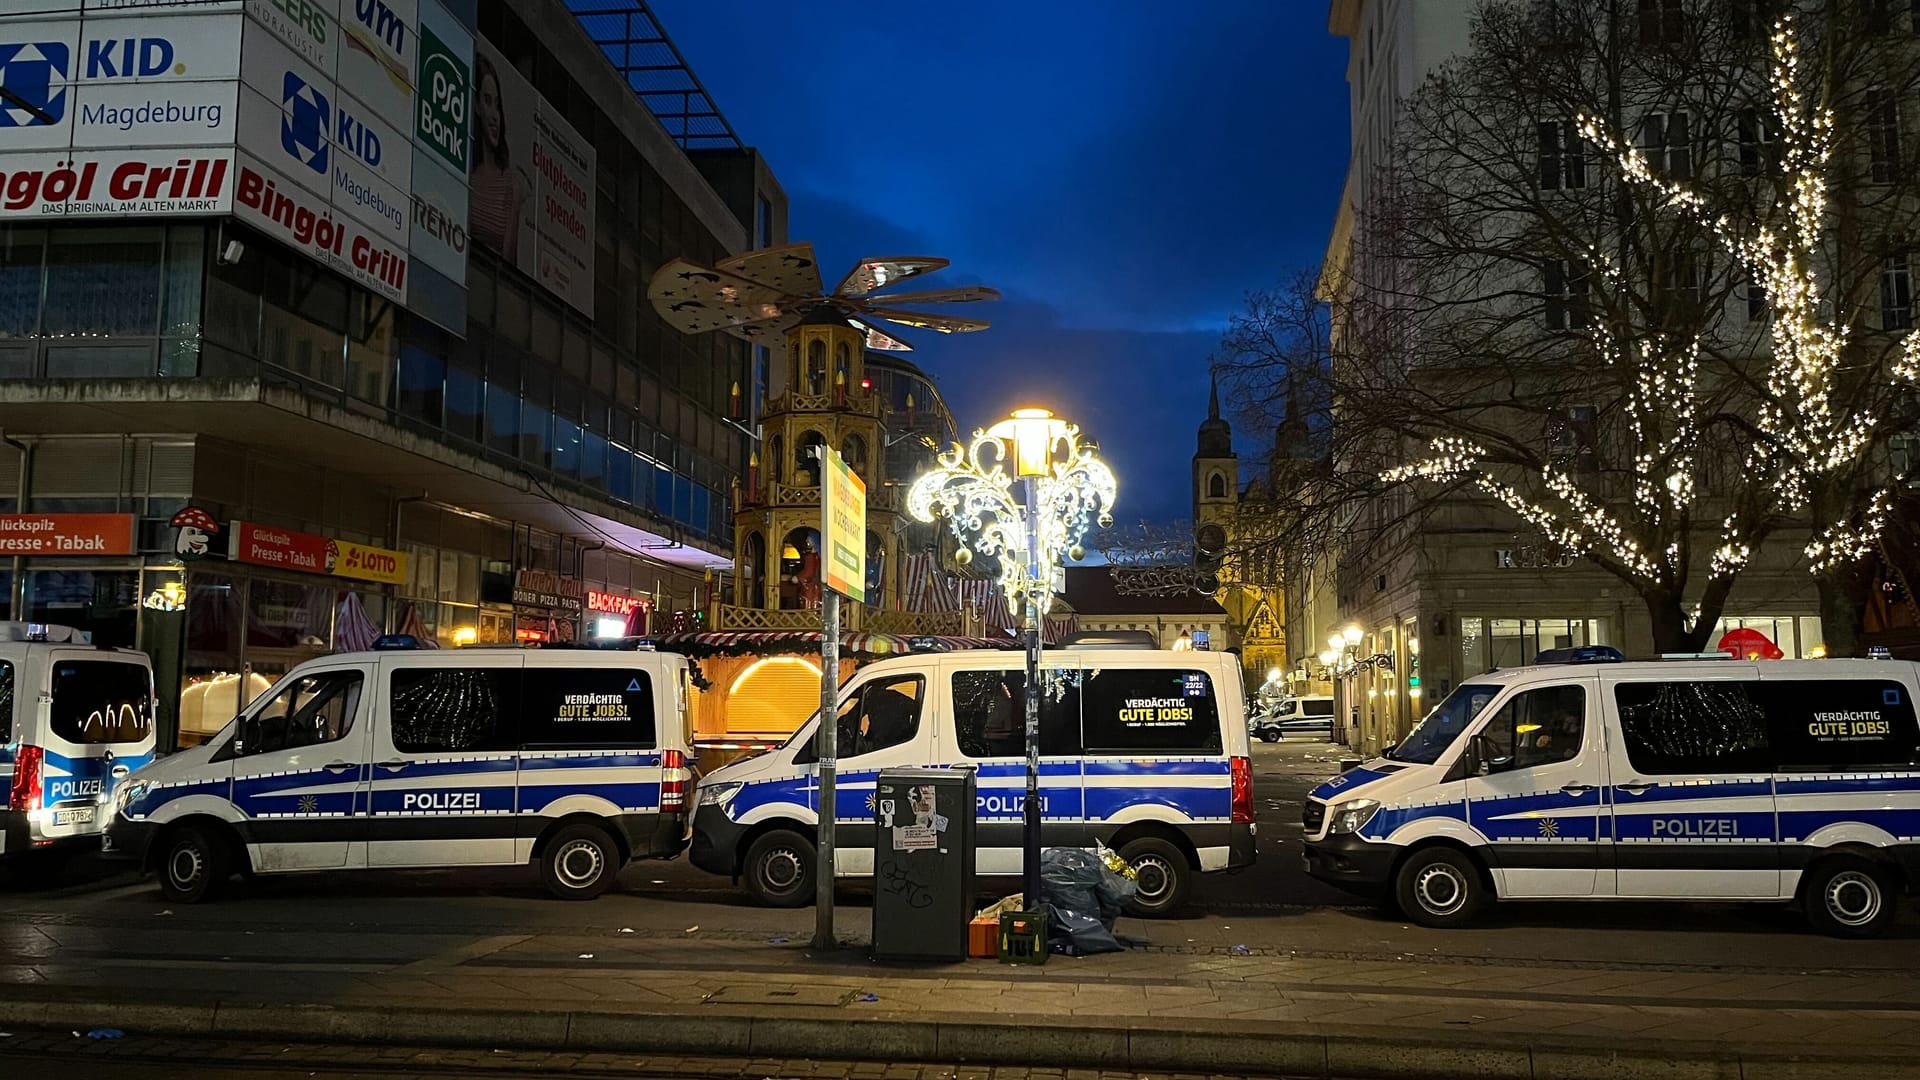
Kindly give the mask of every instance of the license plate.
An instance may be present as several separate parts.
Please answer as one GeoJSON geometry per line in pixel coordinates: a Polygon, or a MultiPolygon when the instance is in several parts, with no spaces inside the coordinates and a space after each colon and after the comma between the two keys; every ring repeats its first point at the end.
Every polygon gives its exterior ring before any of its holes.
{"type": "Polygon", "coordinates": [[[89,824],[94,821],[96,808],[92,807],[83,807],[74,809],[54,811],[53,821],[55,825],[72,825],[89,824]]]}

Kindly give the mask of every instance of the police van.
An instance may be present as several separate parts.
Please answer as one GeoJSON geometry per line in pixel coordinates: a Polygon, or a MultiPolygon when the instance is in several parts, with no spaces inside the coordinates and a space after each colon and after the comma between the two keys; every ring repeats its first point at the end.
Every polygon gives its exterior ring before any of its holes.
{"type": "MultiPolygon", "coordinates": [[[[1041,674],[1040,791],[1044,845],[1087,847],[1104,841],[1138,870],[1137,914],[1163,916],[1182,907],[1194,873],[1243,868],[1255,859],[1253,805],[1240,666],[1233,654],[1193,651],[1067,649],[1047,652],[1041,674]]],[[[872,875],[876,824],[874,793],[879,771],[900,766],[968,767],[977,771],[977,872],[986,875],[1020,874],[1026,775],[1024,656],[984,650],[892,658],[861,667],[841,691],[837,713],[835,869],[840,878],[872,875]]],[[[768,905],[800,906],[813,898],[818,809],[817,714],[780,749],[724,767],[700,780],[690,860],[703,869],[742,881],[751,896],[768,905]]]]}
{"type": "Polygon", "coordinates": [[[210,899],[234,875],[327,870],[537,865],[550,892],[564,899],[589,899],[605,891],[628,859],[674,857],[685,848],[691,775],[687,741],[689,676],[685,658],[648,651],[526,650],[514,648],[418,649],[409,639],[383,640],[384,650],[324,657],[298,665],[208,742],[142,769],[119,789],[105,847],[157,874],[163,894],[180,903],[210,899]]]}
{"type": "Polygon", "coordinates": [[[155,747],[153,680],[147,656],[135,651],[92,647],[83,632],[64,626],[0,622],[0,777],[9,795],[0,819],[0,857],[10,861],[30,853],[54,856],[98,848],[111,797],[118,781],[153,759],[155,747]]]}
{"type": "Polygon", "coordinates": [[[1386,892],[1414,922],[1437,927],[1464,925],[1489,900],[1600,899],[1799,902],[1815,928],[1837,936],[1872,937],[1892,922],[1899,895],[1920,885],[1920,735],[1913,701],[1920,692],[1920,663],[1887,660],[1741,661],[1730,658],[1625,662],[1610,648],[1543,652],[1541,659],[1566,661],[1479,675],[1457,687],[1397,747],[1313,790],[1304,807],[1306,858],[1314,877],[1357,891],[1386,892]]]}

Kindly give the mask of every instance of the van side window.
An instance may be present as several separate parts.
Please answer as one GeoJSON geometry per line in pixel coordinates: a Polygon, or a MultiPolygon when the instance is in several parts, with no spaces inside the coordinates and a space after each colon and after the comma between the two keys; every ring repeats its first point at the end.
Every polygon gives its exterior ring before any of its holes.
{"type": "Polygon", "coordinates": [[[609,747],[651,749],[656,745],[653,688],[649,672],[635,669],[527,667],[522,673],[521,745],[531,748],[609,747]]]}
{"type": "Polygon", "coordinates": [[[1303,700],[1304,715],[1308,717],[1330,717],[1334,715],[1334,702],[1330,699],[1322,699],[1311,698],[1303,700]]]}
{"type": "Polygon", "coordinates": [[[1906,767],[1920,761],[1920,733],[1912,697],[1903,684],[1889,680],[1859,679],[1762,681],[1762,697],[1777,761],[1782,769],[1882,766],[1906,767]]]}
{"type": "MultiPolygon", "coordinates": [[[[918,675],[902,675],[866,683],[842,704],[838,717],[836,751],[842,761],[907,743],[917,735],[924,699],[925,678],[918,675]]],[[[818,761],[817,743],[811,743],[794,758],[797,765],[818,761]]]]}
{"type": "Polygon", "coordinates": [[[1524,691],[1509,700],[1489,721],[1483,733],[1495,745],[1497,755],[1510,759],[1509,769],[1525,769],[1570,761],[1579,755],[1584,739],[1586,703],[1584,687],[1576,685],[1561,685],[1524,691]]]}
{"type": "Polygon", "coordinates": [[[1767,772],[1773,767],[1765,712],[1759,703],[1763,683],[1748,681],[1618,683],[1614,692],[1629,760],[1635,770],[1651,775],[1680,775],[1696,773],[1767,772]]]}
{"type": "Polygon", "coordinates": [[[396,750],[411,753],[453,752],[510,749],[515,746],[521,672],[518,668],[491,668],[405,667],[393,670],[391,678],[391,739],[396,750]]]}
{"type": "Polygon", "coordinates": [[[122,660],[61,660],[52,666],[50,725],[53,734],[64,741],[80,744],[101,744],[137,741],[151,734],[153,710],[152,681],[147,667],[122,660]]]}
{"type": "Polygon", "coordinates": [[[262,707],[244,721],[234,750],[238,757],[324,744],[339,740],[351,730],[360,697],[362,674],[356,671],[331,671],[293,678],[285,682],[262,707]]]}
{"type": "MultiPolygon", "coordinates": [[[[1025,757],[1025,671],[977,670],[955,672],[951,678],[957,746],[963,756],[975,759],[1025,757]]],[[[1043,692],[1040,711],[1040,751],[1043,756],[1075,756],[1081,753],[1080,727],[1082,671],[1075,669],[1049,669],[1042,672],[1043,692]]]]}
{"type": "Polygon", "coordinates": [[[1083,686],[1083,730],[1088,754],[1152,751],[1217,754],[1222,748],[1219,718],[1212,682],[1206,672],[1165,669],[1115,669],[1088,669],[1083,686]]]}
{"type": "Polygon", "coordinates": [[[14,667],[10,661],[0,660],[0,744],[11,743],[13,738],[14,718],[15,684],[14,667]]]}

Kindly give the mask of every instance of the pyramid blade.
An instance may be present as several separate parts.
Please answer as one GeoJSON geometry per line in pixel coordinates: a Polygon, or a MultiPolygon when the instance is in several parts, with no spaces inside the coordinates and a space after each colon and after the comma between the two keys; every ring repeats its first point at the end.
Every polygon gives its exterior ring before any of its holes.
{"type": "Polygon", "coordinates": [[[858,315],[852,315],[849,320],[862,328],[867,333],[867,347],[874,350],[896,352],[913,352],[913,346],[875,323],[858,315]]]}
{"type": "Polygon", "coordinates": [[[799,323],[804,316],[804,310],[788,309],[774,317],[720,328],[723,332],[752,343],[768,345],[779,341],[787,331],[799,323]]]}
{"type": "Polygon", "coordinates": [[[811,243],[795,243],[753,251],[716,263],[716,270],[746,278],[792,296],[818,296],[822,290],[822,281],[811,243]]]}
{"type": "Polygon", "coordinates": [[[664,322],[683,333],[695,334],[778,318],[790,312],[789,297],[775,289],[730,273],[706,268],[678,258],[661,267],[650,281],[648,295],[664,322]]]}
{"type": "Polygon", "coordinates": [[[987,329],[991,325],[987,320],[965,318],[954,316],[924,313],[884,307],[874,307],[866,310],[866,314],[900,324],[945,333],[960,333],[975,332],[987,329]]]}
{"type": "Polygon", "coordinates": [[[878,289],[946,267],[949,263],[947,259],[913,256],[867,258],[858,263],[834,289],[834,295],[853,297],[865,296],[878,289]]]}
{"type": "Polygon", "coordinates": [[[985,301],[998,301],[1002,295],[997,289],[981,286],[972,286],[893,294],[876,295],[865,297],[869,302],[883,305],[943,303],[961,303],[985,301]]]}

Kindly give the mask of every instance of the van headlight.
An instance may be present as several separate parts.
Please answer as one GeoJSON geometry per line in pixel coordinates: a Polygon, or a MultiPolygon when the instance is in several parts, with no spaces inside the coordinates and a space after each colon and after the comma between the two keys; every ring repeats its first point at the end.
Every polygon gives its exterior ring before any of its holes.
{"type": "Polygon", "coordinates": [[[115,790],[114,801],[118,812],[124,813],[127,807],[143,798],[148,789],[148,783],[143,780],[123,783],[115,790]]]}
{"type": "Polygon", "coordinates": [[[1377,801],[1369,799],[1356,799],[1339,804],[1332,813],[1329,828],[1329,834],[1347,834],[1356,833],[1368,823],[1378,810],[1380,805],[1377,801]]]}
{"type": "Polygon", "coordinates": [[[742,782],[729,782],[731,783],[703,784],[698,788],[697,805],[727,807],[743,786],[742,782]]]}

